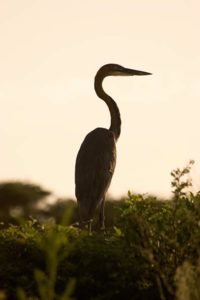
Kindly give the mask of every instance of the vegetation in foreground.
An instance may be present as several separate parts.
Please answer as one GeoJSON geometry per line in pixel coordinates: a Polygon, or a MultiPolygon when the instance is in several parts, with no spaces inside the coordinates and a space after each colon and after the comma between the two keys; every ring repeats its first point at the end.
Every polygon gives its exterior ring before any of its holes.
{"type": "Polygon", "coordinates": [[[81,231],[73,226],[65,225],[65,220],[69,220],[69,216],[63,215],[62,224],[42,224],[34,219],[24,222],[19,225],[11,225],[0,230],[0,299],[17,299],[24,300],[31,299],[52,300],[56,299],[65,300],[69,299],[106,300],[131,299],[142,300],[146,299],[163,300],[173,299],[180,300],[200,300],[200,193],[195,194],[185,191],[191,184],[187,177],[193,161],[183,170],[177,169],[172,172],[173,199],[165,201],[149,196],[128,194],[127,199],[117,202],[111,202],[107,204],[107,213],[111,211],[112,219],[108,220],[109,215],[107,215],[107,231],[103,233],[96,230],[91,234],[86,231],[81,231]]]}

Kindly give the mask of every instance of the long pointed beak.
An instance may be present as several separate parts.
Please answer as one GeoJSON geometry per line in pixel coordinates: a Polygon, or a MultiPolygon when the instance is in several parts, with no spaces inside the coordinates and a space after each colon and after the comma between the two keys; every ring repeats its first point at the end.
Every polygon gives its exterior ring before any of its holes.
{"type": "Polygon", "coordinates": [[[124,71],[126,74],[131,76],[132,75],[139,75],[137,76],[146,75],[152,75],[152,73],[141,71],[132,69],[124,68],[124,71]]]}

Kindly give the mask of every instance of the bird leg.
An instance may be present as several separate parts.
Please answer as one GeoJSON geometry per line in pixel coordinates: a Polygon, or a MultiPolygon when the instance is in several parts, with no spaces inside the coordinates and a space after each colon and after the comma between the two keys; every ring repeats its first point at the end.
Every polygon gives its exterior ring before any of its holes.
{"type": "Polygon", "coordinates": [[[99,217],[100,229],[103,230],[105,229],[105,222],[104,224],[105,219],[104,210],[105,196],[104,196],[100,204],[100,212],[99,217]]]}
{"type": "Polygon", "coordinates": [[[90,219],[88,222],[88,230],[90,236],[92,232],[92,225],[93,219],[90,219]]]}
{"type": "Polygon", "coordinates": [[[89,234],[89,236],[92,232],[92,225],[93,219],[91,219],[84,221],[80,220],[79,224],[79,228],[83,230],[88,230],[89,234]]]}

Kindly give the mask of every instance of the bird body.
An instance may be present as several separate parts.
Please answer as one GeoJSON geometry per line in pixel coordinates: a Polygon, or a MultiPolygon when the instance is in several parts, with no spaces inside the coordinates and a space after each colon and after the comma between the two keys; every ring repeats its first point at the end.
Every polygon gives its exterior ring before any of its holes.
{"type": "Polygon", "coordinates": [[[98,205],[100,205],[100,224],[101,228],[104,228],[104,205],[105,195],[109,187],[115,169],[116,161],[116,143],[120,135],[121,129],[121,120],[119,108],[114,100],[108,95],[107,95],[103,89],[102,84],[104,78],[111,75],[116,76],[147,75],[151,73],[136,70],[128,69],[116,64],[107,64],[100,68],[95,77],[95,90],[99,98],[100,98],[107,104],[111,117],[110,129],[101,128],[97,128],[89,133],[85,138],[79,150],[76,161],[75,170],[75,192],[78,204],[80,223],[90,222],[98,205]]]}
{"type": "Polygon", "coordinates": [[[83,221],[89,220],[93,217],[95,209],[103,200],[106,192],[109,186],[115,169],[116,161],[116,150],[114,134],[107,129],[103,128],[97,128],[90,132],[85,138],[78,153],[76,164],[76,170],[80,171],[75,173],[76,189],[76,196],[78,200],[79,209],[79,213],[83,221]]]}

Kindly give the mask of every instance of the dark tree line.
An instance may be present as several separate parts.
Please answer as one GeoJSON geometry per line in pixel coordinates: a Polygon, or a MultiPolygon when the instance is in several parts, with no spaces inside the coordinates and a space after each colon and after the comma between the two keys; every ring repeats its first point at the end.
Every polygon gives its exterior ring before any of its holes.
{"type": "Polygon", "coordinates": [[[13,182],[6,182],[0,183],[0,222],[6,224],[11,223],[15,223],[17,218],[27,218],[32,215],[35,215],[39,209],[39,204],[45,200],[51,193],[51,192],[35,184],[24,182],[15,181],[13,182]]]}
{"type": "MultiPolygon", "coordinates": [[[[36,184],[25,182],[13,181],[15,182],[6,182],[0,183],[0,219],[1,227],[6,227],[10,224],[17,224],[22,221],[32,218],[36,219],[42,223],[54,223],[58,224],[62,223],[63,219],[68,211],[70,214],[70,223],[73,224],[78,222],[78,214],[76,201],[72,199],[58,199],[53,203],[49,204],[47,200],[52,194],[51,192],[36,184]]],[[[120,214],[121,204],[123,201],[123,199],[119,199],[122,201],[118,201],[111,199],[107,199],[105,208],[106,224],[107,227],[112,227],[115,222],[120,214]]],[[[98,214],[96,214],[94,220],[93,228],[97,227],[97,222],[98,214]]]]}

